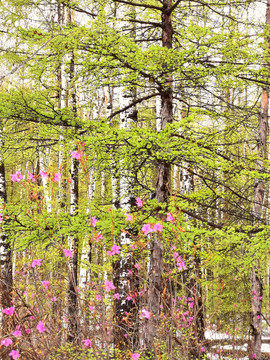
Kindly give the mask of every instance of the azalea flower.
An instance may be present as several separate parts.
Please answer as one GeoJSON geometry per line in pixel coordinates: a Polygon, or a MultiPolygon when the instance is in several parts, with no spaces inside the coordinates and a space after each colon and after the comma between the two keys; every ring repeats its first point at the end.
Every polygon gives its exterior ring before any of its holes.
{"type": "Polygon", "coordinates": [[[99,295],[96,295],[95,297],[97,301],[101,301],[101,295],[97,294],[99,295]]]}
{"type": "Polygon", "coordinates": [[[96,237],[96,242],[100,242],[98,241],[104,238],[103,237],[100,231],[96,237]]]}
{"type": "Polygon", "coordinates": [[[11,339],[7,338],[2,340],[1,341],[1,345],[7,347],[13,343],[13,341],[11,339]]]}
{"type": "Polygon", "coordinates": [[[15,311],[15,307],[9,307],[11,308],[6,308],[2,310],[3,313],[7,315],[11,315],[9,316],[13,315],[14,311],[15,311]]]}
{"type": "Polygon", "coordinates": [[[138,360],[140,358],[140,354],[136,353],[133,353],[132,356],[132,360],[138,360]]]}
{"type": "Polygon", "coordinates": [[[21,329],[20,331],[19,328],[17,329],[13,332],[13,336],[17,337],[21,337],[22,335],[21,329]]]}
{"type": "Polygon", "coordinates": [[[126,219],[124,220],[132,222],[133,221],[132,216],[127,213],[125,213],[126,219]]]}
{"type": "Polygon", "coordinates": [[[39,175],[44,178],[48,178],[48,175],[46,171],[40,171],[39,175]]]}
{"type": "Polygon", "coordinates": [[[172,213],[168,213],[167,216],[166,220],[170,222],[174,222],[175,220],[174,215],[173,217],[172,213]]]}
{"type": "Polygon", "coordinates": [[[205,348],[203,347],[201,347],[201,352],[205,352],[205,348]]]}
{"type": "Polygon", "coordinates": [[[72,258],[73,255],[72,254],[71,250],[67,249],[63,249],[64,255],[65,257],[72,258]]]}
{"type": "Polygon", "coordinates": [[[50,285],[50,281],[42,281],[42,286],[43,284],[44,288],[48,289],[49,285],[50,285]]]}
{"type": "Polygon", "coordinates": [[[37,324],[36,329],[40,332],[38,333],[42,333],[46,331],[46,329],[44,323],[41,321],[39,321],[38,326],[37,324]]]}
{"type": "Polygon", "coordinates": [[[158,223],[154,225],[153,230],[154,231],[156,231],[161,232],[163,228],[163,225],[162,225],[158,223]]]}
{"type": "Polygon", "coordinates": [[[16,173],[10,175],[11,177],[11,181],[14,182],[21,182],[19,181],[23,179],[23,178],[22,174],[18,171],[16,171],[16,173]]]}
{"type": "Polygon", "coordinates": [[[87,339],[83,340],[82,341],[83,345],[86,347],[92,348],[90,347],[92,347],[92,344],[91,340],[87,339]]]}
{"type": "Polygon", "coordinates": [[[117,245],[113,245],[110,252],[109,250],[107,253],[109,256],[112,256],[116,254],[119,254],[119,249],[120,251],[121,247],[117,245]]]}
{"type": "Polygon", "coordinates": [[[141,312],[141,317],[143,318],[150,319],[151,317],[151,313],[145,309],[142,309],[141,312]]]}
{"type": "Polygon", "coordinates": [[[153,232],[153,228],[152,230],[150,223],[145,224],[143,225],[141,230],[144,234],[145,235],[147,236],[149,233],[153,232]]]}
{"type": "Polygon", "coordinates": [[[120,298],[120,297],[119,293],[115,293],[114,296],[115,299],[119,300],[120,298]]]}
{"type": "Polygon", "coordinates": [[[8,355],[14,360],[18,359],[20,356],[19,352],[15,350],[12,350],[8,355]]]}
{"type": "Polygon", "coordinates": [[[32,182],[35,182],[35,175],[31,174],[33,173],[28,172],[29,175],[32,182]]]}
{"type": "Polygon", "coordinates": [[[138,207],[142,207],[143,205],[142,201],[138,196],[136,199],[136,204],[138,207]]]}
{"type": "Polygon", "coordinates": [[[105,284],[105,288],[106,292],[110,292],[108,291],[113,290],[115,289],[115,286],[114,286],[112,281],[110,281],[106,280],[104,286],[105,284]]]}
{"type": "Polygon", "coordinates": [[[59,183],[61,180],[62,174],[60,173],[53,173],[54,178],[54,182],[55,181],[59,183]]]}
{"type": "Polygon", "coordinates": [[[78,152],[75,151],[71,152],[72,159],[73,158],[74,158],[78,160],[82,159],[81,158],[81,154],[78,152]]]}
{"type": "Polygon", "coordinates": [[[95,228],[97,223],[98,223],[98,219],[97,221],[96,217],[92,217],[91,219],[91,223],[94,228],[95,228]]]}
{"type": "Polygon", "coordinates": [[[36,266],[41,266],[41,263],[42,259],[37,259],[33,260],[33,261],[31,265],[32,269],[33,268],[36,266]]]}

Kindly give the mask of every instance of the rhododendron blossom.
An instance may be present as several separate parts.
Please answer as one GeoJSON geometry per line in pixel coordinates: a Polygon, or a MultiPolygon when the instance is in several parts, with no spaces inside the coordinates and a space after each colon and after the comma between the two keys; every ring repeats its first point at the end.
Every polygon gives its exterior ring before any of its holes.
{"type": "Polygon", "coordinates": [[[15,337],[21,337],[22,335],[21,329],[20,331],[19,328],[15,330],[12,335],[15,337]]]}
{"type": "Polygon", "coordinates": [[[36,329],[40,332],[38,333],[42,333],[46,331],[46,329],[44,323],[41,321],[39,321],[38,326],[37,324],[36,329]]]}
{"type": "Polygon", "coordinates": [[[7,347],[13,343],[14,342],[10,339],[9,338],[1,340],[1,345],[7,347]]]}
{"type": "Polygon", "coordinates": [[[131,215],[127,213],[125,213],[126,219],[124,220],[132,222],[133,220],[131,215]]]}
{"type": "Polygon", "coordinates": [[[72,159],[73,158],[74,158],[78,160],[82,159],[81,158],[81,154],[79,153],[80,152],[75,151],[71,152],[72,159]]]}
{"type": "Polygon", "coordinates": [[[132,360],[138,360],[140,358],[140,354],[136,353],[133,353],[132,356],[132,360]]]}
{"type": "Polygon", "coordinates": [[[32,182],[35,182],[36,181],[35,177],[36,176],[31,173],[29,171],[28,174],[32,182]]]}
{"type": "Polygon", "coordinates": [[[37,259],[33,260],[33,261],[31,265],[32,268],[35,268],[35,266],[41,266],[41,263],[42,259],[37,259]]]}
{"type": "Polygon", "coordinates": [[[152,224],[148,223],[143,225],[141,230],[146,236],[150,233],[153,232],[153,228],[152,230],[151,225],[152,224]]]}
{"type": "Polygon", "coordinates": [[[22,174],[18,171],[16,171],[16,173],[10,175],[11,177],[11,181],[14,182],[20,182],[23,178],[22,174]]]}
{"type": "Polygon", "coordinates": [[[15,307],[9,307],[11,308],[6,308],[2,310],[3,313],[7,315],[11,315],[9,316],[13,315],[14,311],[15,311],[15,307]]]}
{"type": "Polygon", "coordinates": [[[50,281],[42,281],[42,284],[44,288],[48,289],[49,285],[50,285],[50,281]]]}
{"type": "Polygon", "coordinates": [[[59,183],[61,180],[62,174],[60,173],[53,173],[54,178],[52,179],[55,181],[59,183]]]}
{"type": "Polygon", "coordinates": [[[92,217],[91,219],[91,223],[93,227],[96,227],[97,222],[98,224],[98,219],[97,221],[96,217],[92,217]]]}
{"type": "Polygon", "coordinates": [[[96,242],[100,242],[98,241],[104,238],[103,237],[100,231],[96,237],[96,242]]]}
{"type": "Polygon", "coordinates": [[[90,347],[92,347],[92,344],[91,340],[87,339],[83,340],[82,341],[83,345],[86,347],[92,348],[90,347]]]}
{"type": "Polygon", "coordinates": [[[73,255],[72,254],[71,250],[67,249],[63,249],[64,255],[64,256],[68,258],[72,258],[73,255]]]}
{"type": "Polygon", "coordinates": [[[48,178],[48,175],[46,171],[41,171],[40,170],[39,175],[44,178],[48,178]]]}
{"type": "Polygon", "coordinates": [[[175,220],[174,215],[173,217],[172,213],[168,213],[167,216],[166,220],[170,222],[174,222],[175,220]]]}
{"type": "Polygon", "coordinates": [[[138,207],[142,207],[143,205],[142,201],[138,196],[136,199],[136,204],[138,207]]]}
{"type": "Polygon", "coordinates": [[[154,225],[153,230],[154,231],[156,231],[161,232],[163,228],[163,225],[162,225],[158,223],[154,225]]]}
{"type": "Polygon", "coordinates": [[[143,318],[150,319],[151,317],[151,313],[145,309],[142,309],[141,312],[141,317],[143,318]]]}
{"type": "Polygon", "coordinates": [[[106,292],[110,292],[108,291],[113,290],[115,289],[115,286],[114,286],[112,281],[110,281],[106,280],[104,285],[105,287],[106,292]]]}
{"type": "Polygon", "coordinates": [[[8,355],[14,360],[18,359],[20,356],[19,352],[15,350],[12,350],[8,355]]]}

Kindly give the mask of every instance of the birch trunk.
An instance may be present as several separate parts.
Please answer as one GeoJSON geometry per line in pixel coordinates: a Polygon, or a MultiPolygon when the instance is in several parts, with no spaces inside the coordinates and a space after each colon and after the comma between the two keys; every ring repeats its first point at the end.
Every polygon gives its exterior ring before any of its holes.
{"type": "MultiPolygon", "coordinates": [[[[1,223],[0,244],[0,266],[1,271],[0,276],[0,290],[1,308],[7,308],[12,306],[12,288],[13,284],[12,263],[12,255],[11,246],[8,240],[8,235],[5,231],[5,226],[4,228],[5,221],[3,217],[3,212],[5,205],[7,201],[7,197],[5,175],[5,168],[3,159],[1,154],[0,156],[0,193],[1,211],[1,215],[3,219],[1,223]]],[[[8,319],[5,315],[1,320],[2,335],[6,334],[9,326],[7,322],[8,319]]],[[[2,139],[2,128],[0,134],[0,146],[2,147],[3,144],[2,139]]]]}

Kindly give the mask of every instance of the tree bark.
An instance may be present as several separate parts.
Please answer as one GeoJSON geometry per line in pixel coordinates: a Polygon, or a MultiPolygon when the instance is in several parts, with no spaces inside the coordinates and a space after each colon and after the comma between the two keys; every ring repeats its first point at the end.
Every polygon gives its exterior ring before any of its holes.
{"type": "MultiPolygon", "coordinates": [[[[263,283],[260,271],[260,262],[259,259],[251,270],[251,284],[252,300],[251,321],[250,325],[251,329],[251,337],[249,353],[249,358],[250,360],[254,359],[261,360],[262,325],[262,316],[261,316],[263,292],[263,283]]],[[[267,88],[263,88],[262,92],[261,107],[259,118],[257,143],[260,160],[257,161],[257,168],[259,172],[263,173],[265,170],[262,159],[267,159],[267,149],[268,125],[269,92],[267,88]]],[[[263,179],[257,179],[254,184],[253,207],[253,225],[261,221],[262,210],[265,190],[263,179]]],[[[266,17],[266,25],[270,25],[270,0],[267,0],[266,17]]],[[[269,53],[270,45],[270,37],[266,40],[268,41],[267,48],[269,53]]]]}

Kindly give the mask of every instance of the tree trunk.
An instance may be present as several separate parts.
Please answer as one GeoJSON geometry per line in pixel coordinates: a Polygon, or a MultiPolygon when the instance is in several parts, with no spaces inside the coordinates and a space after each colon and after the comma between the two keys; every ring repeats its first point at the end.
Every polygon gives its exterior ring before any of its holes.
{"type": "MultiPolygon", "coordinates": [[[[155,351],[155,340],[158,336],[157,332],[158,328],[160,311],[160,306],[162,286],[163,262],[164,251],[162,242],[158,236],[154,236],[151,246],[150,261],[149,286],[148,289],[148,309],[146,309],[152,313],[150,319],[145,321],[143,344],[150,359],[156,358],[155,351]]],[[[160,121],[157,127],[162,131],[164,130],[167,124],[172,123],[173,105],[172,77],[170,74],[170,70],[164,64],[164,70],[167,74],[164,78],[164,82],[160,91],[161,101],[160,121]]],[[[159,203],[168,203],[170,194],[171,180],[171,165],[164,161],[159,161],[157,168],[156,198],[159,203]]],[[[161,15],[162,29],[162,46],[171,49],[172,47],[172,38],[173,34],[171,9],[172,5],[172,0],[163,0],[163,6],[161,15]]],[[[159,213],[158,216],[163,217],[159,213]]]]}
{"type": "MultiPolygon", "coordinates": [[[[260,272],[260,263],[259,259],[251,270],[251,288],[252,294],[251,327],[251,337],[249,357],[250,360],[254,359],[261,360],[262,322],[261,309],[262,311],[263,285],[262,278],[260,272]]],[[[268,125],[268,118],[269,96],[268,89],[264,88],[262,92],[261,109],[259,118],[258,135],[257,144],[258,142],[258,152],[260,159],[267,159],[267,147],[268,125]]],[[[254,185],[253,208],[253,225],[261,221],[262,210],[264,198],[264,183],[262,179],[257,179],[254,185]]],[[[270,25],[270,0],[267,0],[266,17],[266,25],[270,25]]],[[[260,173],[265,171],[264,165],[262,160],[258,160],[257,163],[257,168],[260,173]]],[[[268,49],[270,49],[270,36],[268,38],[268,49]]]]}

